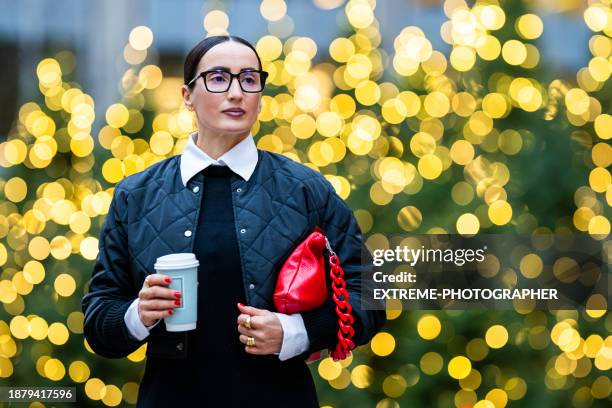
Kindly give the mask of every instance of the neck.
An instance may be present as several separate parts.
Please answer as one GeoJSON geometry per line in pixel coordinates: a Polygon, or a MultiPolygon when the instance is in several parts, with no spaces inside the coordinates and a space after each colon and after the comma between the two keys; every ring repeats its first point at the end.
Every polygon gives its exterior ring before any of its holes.
{"type": "Polygon", "coordinates": [[[203,130],[200,127],[198,131],[198,136],[195,144],[210,157],[216,160],[243,140],[251,133],[248,131],[238,134],[230,133],[219,133],[203,130]]]}

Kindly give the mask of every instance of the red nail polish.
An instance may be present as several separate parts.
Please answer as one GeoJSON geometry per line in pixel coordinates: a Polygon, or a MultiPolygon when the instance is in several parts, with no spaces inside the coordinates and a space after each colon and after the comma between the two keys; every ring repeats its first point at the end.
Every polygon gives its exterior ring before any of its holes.
{"type": "Polygon", "coordinates": [[[180,300],[175,300],[174,303],[176,305],[180,305],[181,304],[180,300]]]}
{"type": "Polygon", "coordinates": [[[237,303],[241,306],[245,306],[241,303],[237,303]]]}
{"type": "Polygon", "coordinates": [[[182,297],[181,296],[181,293],[177,291],[177,292],[174,293],[174,296],[178,298],[182,297]]]}
{"type": "Polygon", "coordinates": [[[165,282],[170,283],[171,282],[171,278],[170,277],[166,277],[165,280],[165,282]]]}
{"type": "Polygon", "coordinates": [[[168,314],[171,315],[173,315],[174,311],[172,310],[168,310],[168,314]]]}

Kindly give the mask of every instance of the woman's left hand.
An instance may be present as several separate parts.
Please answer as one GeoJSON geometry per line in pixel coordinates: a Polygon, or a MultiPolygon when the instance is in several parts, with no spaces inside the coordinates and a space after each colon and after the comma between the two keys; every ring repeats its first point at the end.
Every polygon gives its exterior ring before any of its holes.
{"type": "Polygon", "coordinates": [[[277,316],[271,311],[264,309],[260,309],[238,303],[238,308],[241,313],[237,318],[238,330],[240,334],[239,339],[245,346],[245,351],[251,354],[266,355],[280,352],[283,338],[283,331],[281,323],[277,316]],[[246,346],[248,337],[253,337],[255,341],[254,346],[246,346]],[[249,329],[244,326],[247,316],[251,316],[250,324],[251,328],[249,329]]]}

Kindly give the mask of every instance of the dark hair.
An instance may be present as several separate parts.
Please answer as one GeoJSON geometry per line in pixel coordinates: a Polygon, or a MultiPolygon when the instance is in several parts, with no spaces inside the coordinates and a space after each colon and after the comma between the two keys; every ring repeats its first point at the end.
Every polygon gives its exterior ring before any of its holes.
{"type": "MultiPolygon", "coordinates": [[[[232,35],[219,35],[208,37],[198,43],[189,53],[186,58],[184,65],[184,84],[186,85],[196,74],[197,67],[202,57],[214,46],[227,41],[233,41],[238,42],[247,46],[253,50],[257,58],[259,65],[258,69],[262,70],[262,66],[260,58],[254,46],[246,40],[238,36],[232,35]]],[[[193,87],[194,83],[190,86],[193,87]]]]}

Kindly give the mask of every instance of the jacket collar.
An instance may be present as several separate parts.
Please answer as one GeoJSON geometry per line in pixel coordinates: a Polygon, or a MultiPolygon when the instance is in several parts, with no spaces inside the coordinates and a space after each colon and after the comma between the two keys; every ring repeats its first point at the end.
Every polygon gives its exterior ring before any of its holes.
{"type": "Polygon", "coordinates": [[[212,158],[196,145],[198,135],[197,131],[189,135],[188,141],[181,156],[180,165],[181,178],[184,186],[187,186],[188,181],[198,173],[210,165],[227,165],[233,171],[248,181],[255,169],[258,159],[258,152],[251,133],[244,139],[222,155],[218,160],[212,158]]]}

